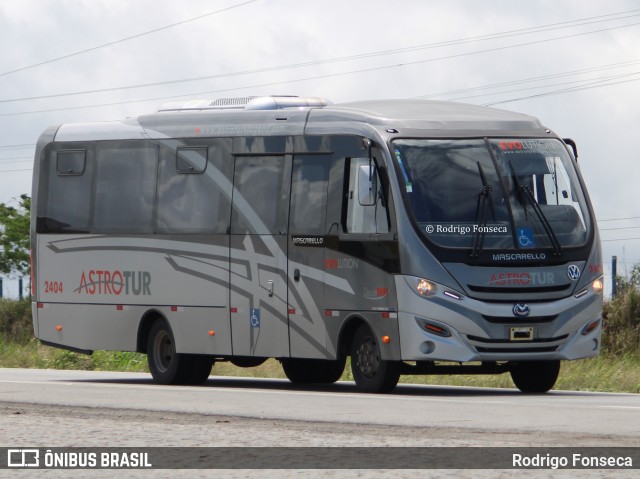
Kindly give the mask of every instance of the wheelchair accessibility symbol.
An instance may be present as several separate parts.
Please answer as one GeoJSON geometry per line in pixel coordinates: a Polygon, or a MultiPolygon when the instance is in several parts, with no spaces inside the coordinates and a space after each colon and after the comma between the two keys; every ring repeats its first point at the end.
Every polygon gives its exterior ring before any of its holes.
{"type": "Polygon", "coordinates": [[[250,321],[251,327],[254,327],[259,328],[260,326],[260,309],[256,308],[252,308],[251,310],[250,321]]]}
{"type": "Polygon", "coordinates": [[[529,228],[518,228],[517,231],[518,242],[521,248],[531,248],[535,247],[535,243],[533,237],[533,231],[529,228]]]}

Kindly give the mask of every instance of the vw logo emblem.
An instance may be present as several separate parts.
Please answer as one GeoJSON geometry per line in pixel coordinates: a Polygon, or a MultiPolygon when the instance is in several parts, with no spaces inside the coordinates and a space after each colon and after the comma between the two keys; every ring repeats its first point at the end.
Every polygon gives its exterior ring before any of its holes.
{"type": "Polygon", "coordinates": [[[579,268],[575,265],[570,265],[567,270],[567,274],[569,278],[573,281],[578,280],[581,274],[581,273],[579,268]]]}
{"type": "Polygon", "coordinates": [[[529,306],[527,304],[519,303],[514,305],[512,310],[514,315],[514,316],[523,318],[529,316],[531,311],[529,306]]]}

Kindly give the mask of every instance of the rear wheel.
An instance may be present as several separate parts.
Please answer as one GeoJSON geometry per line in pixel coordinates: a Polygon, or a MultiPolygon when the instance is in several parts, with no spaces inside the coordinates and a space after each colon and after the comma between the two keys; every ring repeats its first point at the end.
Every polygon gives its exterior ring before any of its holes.
{"type": "Polygon", "coordinates": [[[560,366],[560,361],[557,360],[553,361],[525,361],[514,364],[510,371],[511,376],[514,383],[519,390],[525,393],[544,393],[552,389],[555,384],[559,374],[560,366]]]}
{"type": "Polygon", "coordinates": [[[351,367],[354,379],[359,390],[370,393],[384,393],[392,391],[397,384],[400,376],[400,361],[390,361],[381,359],[380,351],[377,340],[367,325],[362,325],[356,330],[351,349],[351,367]]]}
{"type": "Polygon", "coordinates": [[[203,355],[182,355],[188,358],[191,357],[193,362],[191,372],[184,384],[193,385],[201,385],[206,382],[211,372],[215,360],[211,356],[203,355]]]}
{"type": "Polygon", "coordinates": [[[284,372],[288,379],[294,383],[307,383],[330,384],[336,382],[341,376],[344,370],[346,359],[343,357],[336,360],[303,359],[293,358],[286,358],[282,359],[282,364],[284,372]]]}
{"type": "Polygon", "coordinates": [[[147,345],[147,362],[153,378],[156,383],[168,385],[183,384],[189,384],[193,385],[202,384],[209,376],[213,363],[213,358],[203,355],[196,355],[180,354],[176,352],[174,337],[170,327],[166,321],[158,320],[152,326],[149,333],[147,345]]]}

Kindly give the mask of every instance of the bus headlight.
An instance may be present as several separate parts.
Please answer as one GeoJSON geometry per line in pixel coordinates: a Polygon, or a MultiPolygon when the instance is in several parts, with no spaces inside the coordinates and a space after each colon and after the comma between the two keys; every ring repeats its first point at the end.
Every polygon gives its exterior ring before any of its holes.
{"type": "Polygon", "coordinates": [[[592,284],[592,287],[595,293],[600,293],[602,292],[604,287],[603,282],[600,278],[595,280],[594,280],[592,284]]]}
{"type": "Polygon", "coordinates": [[[428,280],[420,278],[422,279],[418,279],[416,286],[416,290],[419,294],[423,296],[427,296],[435,294],[436,290],[436,285],[428,280]]]}

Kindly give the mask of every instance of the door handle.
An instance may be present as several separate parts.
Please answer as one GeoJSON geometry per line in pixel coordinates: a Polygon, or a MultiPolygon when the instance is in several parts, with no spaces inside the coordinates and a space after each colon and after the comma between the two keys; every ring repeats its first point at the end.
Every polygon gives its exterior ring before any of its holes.
{"type": "Polygon", "coordinates": [[[273,292],[273,284],[274,284],[273,280],[269,280],[267,281],[267,285],[268,293],[269,297],[272,297],[274,293],[273,292]]]}
{"type": "Polygon", "coordinates": [[[300,280],[300,270],[297,268],[295,268],[294,271],[294,281],[297,282],[300,280]]]}

